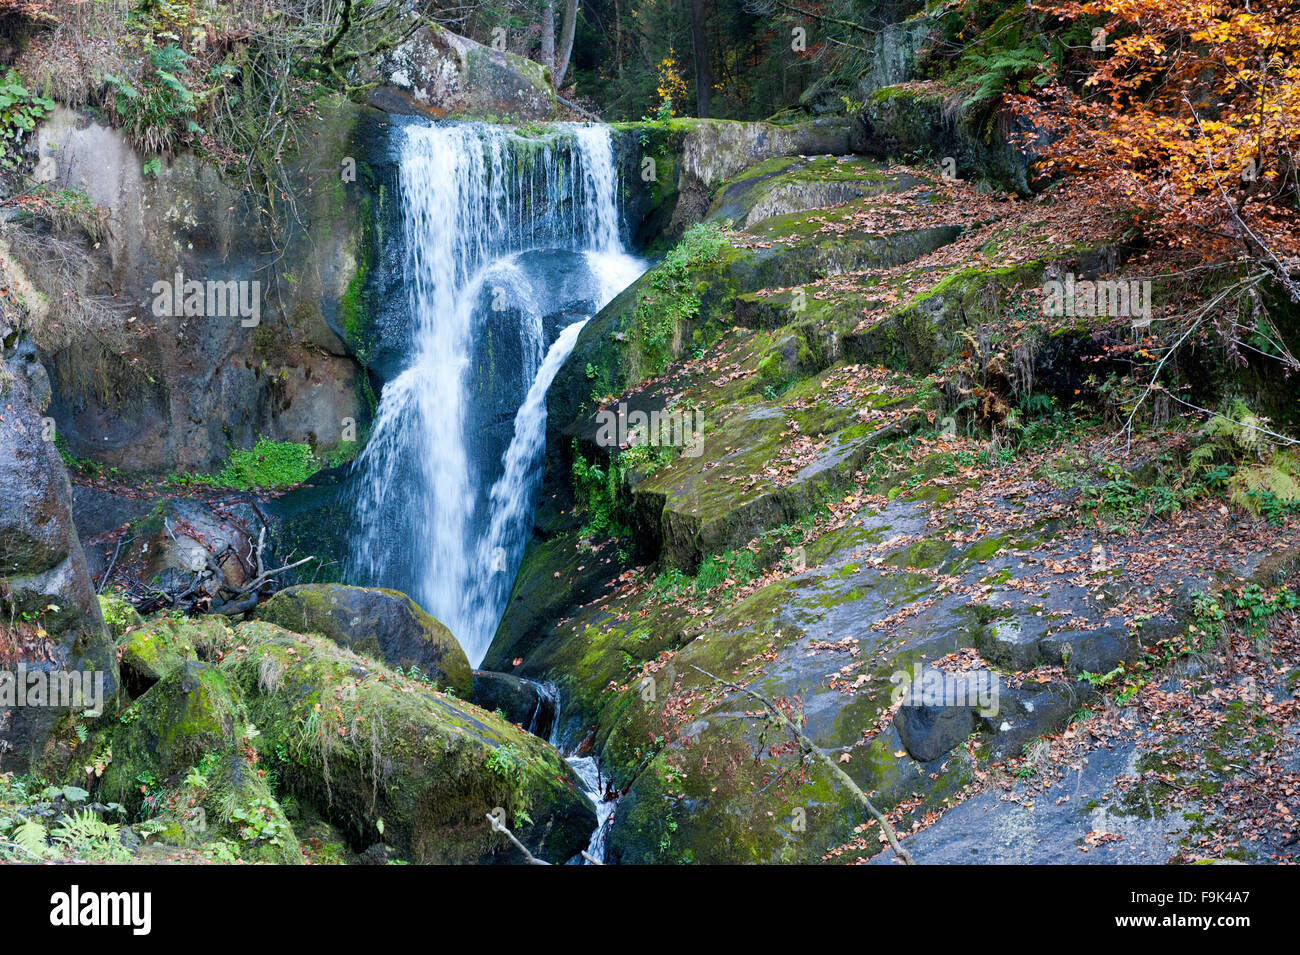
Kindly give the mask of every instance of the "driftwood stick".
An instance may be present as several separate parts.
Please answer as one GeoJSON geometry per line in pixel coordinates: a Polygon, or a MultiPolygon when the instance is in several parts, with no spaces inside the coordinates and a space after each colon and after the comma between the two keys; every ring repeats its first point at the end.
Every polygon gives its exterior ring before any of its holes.
{"type": "Polygon", "coordinates": [[[315,559],[315,556],[309,556],[297,561],[259,574],[252,582],[238,589],[232,588],[236,597],[251,593],[259,589],[271,579],[280,574],[296,568],[315,559]]]}

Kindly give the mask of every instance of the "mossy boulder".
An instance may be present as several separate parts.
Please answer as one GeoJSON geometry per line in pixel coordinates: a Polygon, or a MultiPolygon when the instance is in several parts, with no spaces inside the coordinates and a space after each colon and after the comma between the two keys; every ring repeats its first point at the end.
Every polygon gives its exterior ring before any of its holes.
{"type": "Polygon", "coordinates": [[[202,658],[212,662],[228,642],[231,632],[223,617],[215,616],[186,619],[170,615],[161,615],[132,629],[119,643],[119,648],[123,686],[132,697],[138,698],[159,681],[187,663],[202,658]]]}
{"type": "Polygon", "coordinates": [[[1008,112],[992,114],[981,126],[972,121],[973,112],[963,106],[963,95],[928,83],[904,83],[875,90],[867,99],[854,134],[855,149],[870,157],[880,159],[928,157],[952,158],[956,163],[956,174],[995,189],[1027,195],[1031,190],[1029,170],[1034,158],[1013,143],[1014,138],[1003,134],[1004,128],[1018,133],[1024,125],[1008,112]]]}
{"type": "Polygon", "coordinates": [[[132,704],[118,717],[121,728],[112,735],[113,760],[104,773],[102,784],[106,793],[124,804],[139,804],[140,775],[146,773],[157,782],[186,771],[209,752],[219,752],[235,741],[242,720],[239,701],[231,689],[225,674],[213,665],[192,658],[181,663],[132,704]]]}
{"type": "Polygon", "coordinates": [[[308,584],[286,588],[257,608],[256,617],[297,633],[316,633],[392,667],[407,670],[416,668],[442,689],[449,690],[464,700],[471,697],[474,676],[465,653],[448,628],[423,610],[403,593],[380,588],[365,588],[334,584],[308,584]]]}
{"type": "MultiPolygon", "coordinates": [[[[210,663],[185,658],[121,714],[117,725],[105,733],[91,762],[105,766],[97,787],[101,798],[122,803],[131,813],[155,819],[161,841],[180,846],[201,846],[220,840],[232,857],[254,862],[299,863],[304,860],[291,827],[254,761],[248,758],[255,733],[248,724],[241,704],[225,673],[210,663]]],[[[177,638],[188,646],[194,644],[182,632],[177,638]]]]}
{"type": "Polygon", "coordinates": [[[408,678],[319,636],[292,634],[264,621],[236,627],[237,647],[222,662],[222,670],[242,689],[249,713],[261,732],[254,745],[276,772],[283,790],[312,805],[360,850],[381,842],[412,861],[444,863],[519,861],[519,854],[490,825],[486,816],[494,812],[534,854],[551,862],[565,862],[585,846],[595,825],[595,812],[574,772],[554,749],[497,715],[442,693],[431,685],[408,678]]]}
{"type": "Polygon", "coordinates": [[[121,644],[121,668],[124,687],[132,697],[139,697],[166,675],[182,666],[188,661],[197,660],[197,655],[192,645],[182,635],[171,632],[165,627],[134,630],[121,644]]]}
{"type": "Polygon", "coordinates": [[[122,597],[112,593],[98,595],[98,601],[102,616],[113,640],[120,640],[131,628],[143,626],[143,619],[132,604],[122,597]]]}
{"type": "Polygon", "coordinates": [[[847,155],[850,151],[850,122],[840,117],[787,126],[765,123],[707,119],[675,119],[664,122],[619,123],[613,125],[624,180],[633,187],[626,206],[637,241],[652,243],[673,240],[707,215],[714,190],[726,180],[757,164],[782,157],[847,155]]]}
{"type": "Polygon", "coordinates": [[[860,198],[920,182],[912,178],[887,175],[875,164],[857,158],[826,155],[810,157],[801,156],[777,158],[751,166],[718,189],[710,205],[707,219],[719,221],[730,221],[742,228],[749,228],[773,216],[831,207],[860,198]]]}

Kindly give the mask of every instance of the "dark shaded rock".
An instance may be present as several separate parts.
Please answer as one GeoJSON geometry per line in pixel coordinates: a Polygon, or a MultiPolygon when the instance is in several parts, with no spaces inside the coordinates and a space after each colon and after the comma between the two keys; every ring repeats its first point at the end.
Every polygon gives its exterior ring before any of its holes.
{"type": "Polygon", "coordinates": [[[929,762],[939,758],[960,744],[975,729],[975,708],[960,702],[949,703],[933,701],[942,700],[945,688],[951,685],[954,675],[930,669],[910,685],[896,717],[895,724],[904,746],[912,757],[920,762],[929,762]]]}
{"type": "Polygon", "coordinates": [[[208,595],[215,595],[221,586],[239,588],[257,576],[256,550],[261,527],[254,515],[248,515],[252,524],[231,514],[218,513],[202,501],[170,500],[139,525],[140,534],[149,536],[144,546],[145,578],[160,589],[173,595],[201,586],[208,595]]]}
{"type": "Polygon", "coordinates": [[[972,128],[969,114],[951,94],[904,84],[877,89],[868,99],[854,132],[854,146],[861,152],[876,159],[894,159],[912,156],[951,158],[956,163],[955,174],[962,179],[972,179],[997,189],[1024,194],[1031,193],[1029,170],[1034,158],[1012,144],[1012,133],[1019,130],[1021,121],[1007,113],[996,120],[991,135],[972,128]]]}
{"type": "Polygon", "coordinates": [[[511,722],[544,739],[548,738],[556,715],[556,698],[554,690],[509,674],[491,671],[474,670],[472,702],[486,709],[502,713],[511,722]]]}
{"type": "Polygon", "coordinates": [[[451,690],[462,699],[470,698],[474,679],[466,655],[450,631],[403,594],[387,589],[354,587],[338,584],[305,584],[284,589],[256,609],[256,617],[297,633],[320,633],[339,644],[406,671],[415,666],[440,687],[451,690]]]}
{"type": "Polygon", "coordinates": [[[1058,684],[1039,689],[1027,687],[1015,688],[1001,687],[998,712],[988,715],[978,714],[978,722],[981,730],[990,736],[990,753],[995,759],[1020,755],[1025,744],[1038,737],[1059,730],[1094,692],[1090,684],[1080,680],[1077,684],[1058,684]]]}

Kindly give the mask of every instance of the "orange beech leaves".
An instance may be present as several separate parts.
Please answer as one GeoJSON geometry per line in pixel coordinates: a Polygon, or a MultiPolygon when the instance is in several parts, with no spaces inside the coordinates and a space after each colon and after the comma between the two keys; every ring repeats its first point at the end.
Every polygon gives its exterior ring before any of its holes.
{"type": "Polygon", "coordinates": [[[1198,250],[1207,257],[1237,254],[1267,260],[1275,271],[1294,273],[1300,249],[1300,215],[1297,211],[1300,144],[1300,3],[1293,0],[1208,2],[1180,0],[1068,0],[1032,6],[1062,20],[1096,24],[1092,48],[1079,51],[1040,91],[1012,98],[1013,107],[1037,127],[1025,139],[1041,156],[1040,171],[1074,176],[1070,186],[1093,200],[1132,210],[1167,246],[1198,250]]]}

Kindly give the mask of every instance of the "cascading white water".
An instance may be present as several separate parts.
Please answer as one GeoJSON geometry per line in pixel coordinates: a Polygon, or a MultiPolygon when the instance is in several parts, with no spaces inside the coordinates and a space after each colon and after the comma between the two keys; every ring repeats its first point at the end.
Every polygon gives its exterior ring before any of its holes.
{"type": "Polygon", "coordinates": [[[452,630],[475,666],[487,652],[529,531],[545,432],[545,393],[587,318],[641,272],[644,266],[623,250],[617,201],[618,183],[610,134],[605,128],[559,124],[544,138],[524,138],[502,127],[460,124],[404,127],[400,171],[405,271],[412,321],[409,365],[383,389],[372,435],[360,460],[359,533],[353,557],[352,578],[406,591],[452,630]],[[488,432],[500,425],[505,446],[499,451],[488,432]],[[563,328],[548,350],[548,324],[563,328]],[[513,434],[505,436],[503,417],[514,422],[513,434]],[[515,390],[497,382],[509,378],[515,390]]]}

